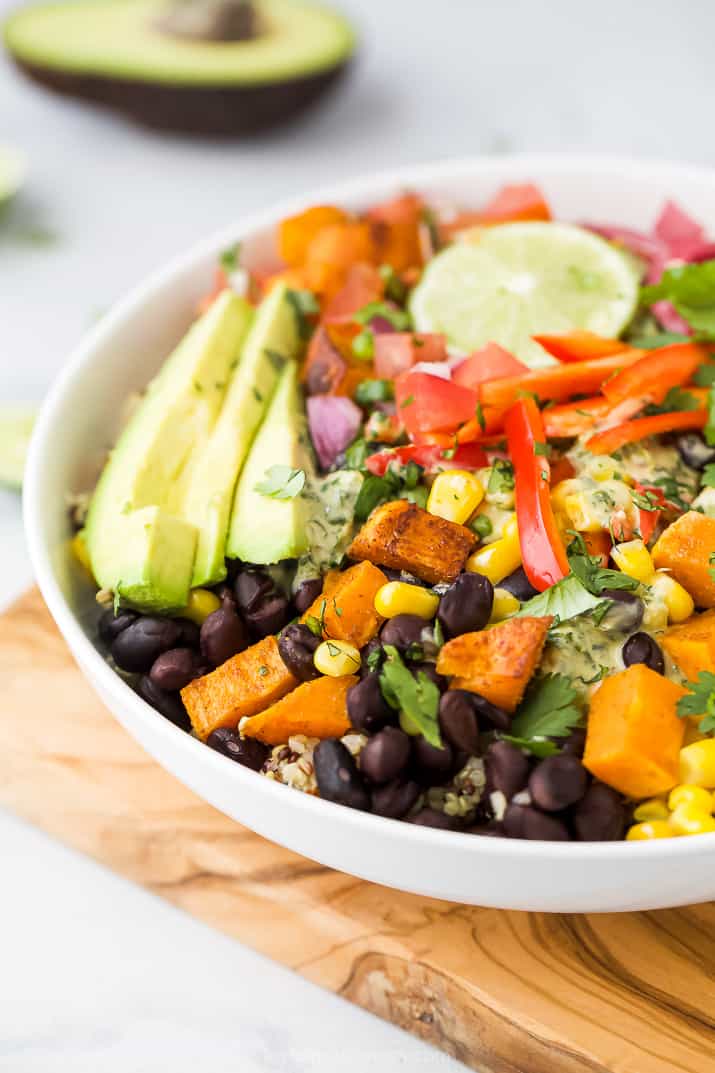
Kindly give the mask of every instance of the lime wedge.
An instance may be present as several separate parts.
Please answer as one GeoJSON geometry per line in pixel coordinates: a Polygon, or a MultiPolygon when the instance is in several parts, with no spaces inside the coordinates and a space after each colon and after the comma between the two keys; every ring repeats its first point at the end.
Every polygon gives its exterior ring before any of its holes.
{"type": "Polygon", "coordinates": [[[553,364],[553,359],[530,337],[535,334],[559,334],[583,328],[606,337],[618,337],[633,316],[638,299],[638,277],[632,264],[607,241],[578,227],[560,223],[526,222],[470,230],[456,243],[437,255],[426,269],[411,298],[410,307],[417,332],[443,332],[453,346],[467,353],[491,341],[503,345],[531,367],[553,364]]]}
{"type": "Polygon", "coordinates": [[[0,145],[0,206],[14,195],[22,184],[25,174],[25,161],[23,156],[16,150],[0,145]]]}
{"type": "Polygon", "coordinates": [[[0,407],[0,484],[19,489],[22,485],[24,467],[29,443],[36,416],[36,409],[18,404],[7,404],[0,407]]]}

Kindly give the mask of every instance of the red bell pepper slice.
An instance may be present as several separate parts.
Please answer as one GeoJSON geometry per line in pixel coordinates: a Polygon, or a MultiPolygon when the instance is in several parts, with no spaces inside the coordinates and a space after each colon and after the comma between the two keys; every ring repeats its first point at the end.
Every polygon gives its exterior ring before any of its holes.
{"type": "Polygon", "coordinates": [[[695,343],[683,343],[665,347],[649,353],[605,382],[602,391],[612,405],[627,399],[641,399],[645,402],[661,403],[671,388],[685,384],[692,376],[698,366],[707,360],[707,352],[695,343]]]}
{"type": "Polygon", "coordinates": [[[536,453],[538,445],[545,445],[545,433],[541,414],[533,399],[528,397],[519,399],[508,411],[505,421],[508,447],[515,474],[516,511],[523,566],[530,583],[539,591],[543,591],[568,575],[570,569],[565,549],[556,525],[550,498],[550,473],[547,458],[536,453]]]}
{"type": "Polygon", "coordinates": [[[477,400],[476,392],[438,376],[420,372],[410,372],[397,378],[395,385],[397,411],[409,433],[453,431],[475,414],[477,400]]]}
{"type": "Polygon", "coordinates": [[[635,490],[652,501],[654,505],[650,508],[639,507],[639,522],[638,527],[642,540],[647,544],[650,540],[657,526],[660,513],[667,503],[663,491],[660,487],[646,486],[636,482],[635,490]]]}
{"type": "Polygon", "coordinates": [[[586,446],[591,453],[599,455],[612,453],[628,443],[636,442],[648,437],[674,431],[693,429],[704,427],[707,422],[708,414],[706,409],[670,412],[627,421],[596,434],[586,442],[586,446]]]}
{"type": "Polygon", "coordinates": [[[374,344],[374,361],[376,376],[382,379],[393,379],[406,372],[418,362],[441,362],[448,358],[445,335],[435,333],[386,332],[375,335],[374,344]]]}
{"type": "Polygon", "coordinates": [[[630,349],[629,344],[617,339],[611,339],[605,338],[589,331],[582,330],[560,335],[536,335],[532,338],[538,343],[550,354],[558,360],[565,363],[574,362],[609,356],[630,349]]]}
{"type": "Polygon", "coordinates": [[[599,421],[605,420],[612,408],[608,400],[602,394],[594,397],[558,405],[544,409],[542,413],[547,439],[563,439],[576,437],[593,429],[599,421]]]}
{"type": "Polygon", "coordinates": [[[521,395],[532,392],[542,400],[564,400],[574,395],[587,394],[598,391],[605,380],[640,360],[644,354],[643,350],[630,349],[611,356],[546,368],[534,369],[519,376],[494,380],[481,385],[479,392],[483,405],[506,408],[521,395]]]}
{"type": "Polygon", "coordinates": [[[378,476],[383,476],[392,462],[402,468],[412,460],[430,473],[442,469],[453,469],[478,470],[488,465],[488,460],[484,451],[479,445],[471,444],[458,447],[453,451],[436,444],[423,444],[421,445],[408,445],[378,452],[367,457],[365,464],[369,472],[378,476]]]}
{"type": "Polygon", "coordinates": [[[482,383],[499,378],[520,375],[528,371],[528,367],[508,351],[495,343],[490,343],[468,357],[458,365],[453,368],[452,379],[456,383],[476,390],[482,383]]]}

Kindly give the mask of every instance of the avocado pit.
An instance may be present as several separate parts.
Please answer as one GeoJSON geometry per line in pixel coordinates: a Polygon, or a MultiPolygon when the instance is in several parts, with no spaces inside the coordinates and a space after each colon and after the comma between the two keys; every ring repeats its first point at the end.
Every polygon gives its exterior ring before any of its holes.
{"type": "Polygon", "coordinates": [[[254,3],[250,0],[173,0],[167,10],[153,24],[162,32],[179,38],[220,43],[252,40],[259,34],[260,28],[254,3]]]}

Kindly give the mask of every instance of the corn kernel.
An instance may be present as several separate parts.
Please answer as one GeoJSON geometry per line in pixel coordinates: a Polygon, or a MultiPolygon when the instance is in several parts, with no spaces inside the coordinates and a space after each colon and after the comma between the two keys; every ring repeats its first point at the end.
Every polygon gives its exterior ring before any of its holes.
{"type": "Polygon", "coordinates": [[[670,815],[668,806],[664,800],[660,798],[652,798],[639,803],[633,811],[633,818],[639,823],[645,823],[653,821],[667,821],[670,815]]]}
{"type": "Polygon", "coordinates": [[[466,569],[472,572],[481,574],[489,578],[493,585],[496,585],[520,566],[522,561],[520,548],[516,515],[513,515],[504,527],[504,534],[500,539],[480,548],[469,557],[466,564],[466,569]]]}
{"type": "Polygon", "coordinates": [[[649,583],[653,578],[655,571],[650,553],[642,540],[635,539],[614,546],[611,553],[613,559],[620,570],[626,574],[644,583],[649,583]]]}
{"type": "Polygon", "coordinates": [[[672,812],[683,805],[691,806],[708,814],[712,813],[713,801],[711,793],[704,788],[696,785],[681,784],[673,788],[668,797],[668,807],[672,812]]]}
{"type": "Polygon", "coordinates": [[[484,485],[475,474],[465,470],[446,470],[438,475],[433,482],[427,504],[427,509],[429,513],[459,524],[465,524],[483,500],[485,493],[484,485]]]}
{"type": "Polygon", "coordinates": [[[669,823],[674,832],[678,835],[691,835],[715,832],[715,819],[707,812],[697,807],[693,804],[681,804],[671,814],[669,823]]]}
{"type": "Polygon", "coordinates": [[[667,608],[669,621],[673,623],[681,623],[687,620],[693,614],[695,606],[692,598],[686,589],[674,579],[671,575],[664,571],[656,571],[650,582],[656,594],[661,597],[667,608]]]}
{"type": "Polygon", "coordinates": [[[390,618],[403,614],[412,614],[429,621],[435,616],[439,605],[439,596],[427,589],[410,583],[393,581],[385,584],[376,592],[374,600],[374,607],[378,614],[385,618],[390,618]]]}
{"type": "Polygon", "coordinates": [[[188,619],[200,627],[208,616],[221,607],[221,601],[215,594],[205,589],[197,588],[190,592],[187,604],[180,612],[180,617],[188,619]]]}
{"type": "Polygon", "coordinates": [[[691,743],[680,750],[680,779],[681,783],[703,787],[710,790],[715,790],[715,738],[710,738],[691,743]]]}
{"type": "Polygon", "coordinates": [[[497,623],[509,617],[518,611],[520,607],[520,602],[512,593],[505,589],[497,587],[494,591],[492,610],[490,618],[490,623],[497,623]]]}
{"type": "Polygon", "coordinates": [[[332,677],[341,677],[354,674],[360,669],[361,659],[359,650],[353,645],[346,641],[329,639],[321,643],[315,651],[313,660],[316,668],[320,673],[332,677]]]}
{"type": "Polygon", "coordinates": [[[78,531],[71,541],[71,550],[76,560],[83,569],[91,576],[93,576],[92,566],[91,561],[87,547],[84,531],[78,531]]]}
{"type": "Polygon", "coordinates": [[[626,841],[652,840],[673,837],[675,833],[671,827],[669,822],[664,820],[655,820],[636,824],[629,828],[626,835],[626,841]]]}

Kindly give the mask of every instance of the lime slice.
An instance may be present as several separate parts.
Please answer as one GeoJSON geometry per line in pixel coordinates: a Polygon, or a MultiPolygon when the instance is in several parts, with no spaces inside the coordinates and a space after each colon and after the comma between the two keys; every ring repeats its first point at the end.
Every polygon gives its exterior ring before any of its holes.
{"type": "Polygon", "coordinates": [[[15,488],[21,488],[26,457],[29,443],[36,416],[36,410],[16,403],[0,406],[0,485],[6,485],[15,488]]]}
{"type": "Polygon", "coordinates": [[[23,156],[16,150],[0,145],[0,206],[14,195],[22,184],[25,174],[25,161],[23,156]]]}
{"type": "Polygon", "coordinates": [[[535,334],[557,334],[582,329],[607,337],[617,337],[632,318],[637,305],[638,278],[631,263],[607,241],[581,228],[561,223],[525,222],[471,230],[462,236],[462,240],[437,255],[427,267],[412,296],[410,305],[416,329],[421,332],[442,332],[457,349],[469,352],[491,341],[506,347],[531,367],[553,364],[553,359],[530,337],[535,334]]]}

